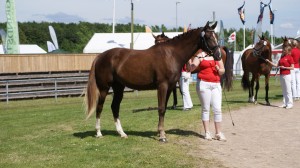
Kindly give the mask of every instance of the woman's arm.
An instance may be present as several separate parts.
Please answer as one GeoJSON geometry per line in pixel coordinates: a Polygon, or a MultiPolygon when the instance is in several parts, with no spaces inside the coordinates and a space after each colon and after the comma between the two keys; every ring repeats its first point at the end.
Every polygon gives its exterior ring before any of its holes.
{"type": "Polygon", "coordinates": [[[276,64],[272,62],[267,59],[265,61],[272,65],[273,66],[278,67],[278,65],[276,65],[276,64]]]}
{"type": "Polygon", "coordinates": [[[190,67],[189,70],[191,72],[192,72],[199,66],[200,62],[200,58],[198,57],[196,57],[192,60],[191,58],[189,61],[190,66],[188,67],[190,67]]]}
{"type": "Polygon", "coordinates": [[[294,64],[290,64],[292,65],[290,67],[286,67],[282,66],[279,68],[285,69],[294,70],[294,64]]]}
{"type": "Polygon", "coordinates": [[[217,63],[215,67],[218,72],[218,73],[220,76],[224,74],[225,72],[224,64],[223,63],[222,58],[219,62],[218,60],[218,65],[217,63]]]}

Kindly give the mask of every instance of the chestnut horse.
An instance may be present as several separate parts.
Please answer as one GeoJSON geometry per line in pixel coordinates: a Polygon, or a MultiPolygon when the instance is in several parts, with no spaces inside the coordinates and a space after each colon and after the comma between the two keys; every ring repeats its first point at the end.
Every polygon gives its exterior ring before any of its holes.
{"type": "Polygon", "coordinates": [[[282,37],[283,41],[282,49],[283,49],[287,46],[291,46],[293,49],[293,44],[292,46],[293,40],[296,40],[298,43],[297,48],[300,49],[300,41],[297,39],[293,38],[289,38],[285,36],[286,37],[282,37]]]}
{"type": "Polygon", "coordinates": [[[181,69],[186,62],[191,58],[196,51],[200,48],[214,56],[218,60],[220,56],[220,50],[217,41],[217,37],[214,31],[217,24],[216,23],[209,27],[209,21],[205,26],[200,28],[194,29],[188,32],[173,38],[167,42],[156,44],[145,50],[136,50],[121,48],[114,48],[106,51],[98,55],[93,62],[90,72],[85,96],[86,104],[86,113],[88,119],[96,110],[96,137],[103,137],[100,128],[100,117],[106,97],[111,86],[114,92],[111,107],[117,132],[121,135],[121,137],[127,138],[127,135],[123,131],[119,117],[120,104],[122,100],[125,86],[137,90],[146,90],[157,89],[158,109],[159,120],[158,123],[159,141],[163,142],[167,142],[164,126],[164,118],[169,97],[176,84],[179,79],[181,69]]]}
{"type": "Polygon", "coordinates": [[[244,90],[248,89],[249,93],[249,97],[248,102],[255,103],[256,105],[257,101],[257,94],[260,86],[259,83],[259,79],[261,75],[265,75],[265,97],[266,105],[270,105],[269,99],[268,97],[270,72],[273,66],[269,64],[264,60],[268,59],[272,62],[272,51],[270,43],[264,36],[261,37],[259,37],[260,39],[255,45],[253,49],[247,49],[243,54],[241,58],[242,62],[242,67],[244,72],[241,83],[244,90]],[[256,91],[254,96],[253,92],[255,82],[256,82],[256,86],[255,87],[256,91]],[[250,72],[252,74],[252,78],[250,83],[249,76],[250,72]]]}

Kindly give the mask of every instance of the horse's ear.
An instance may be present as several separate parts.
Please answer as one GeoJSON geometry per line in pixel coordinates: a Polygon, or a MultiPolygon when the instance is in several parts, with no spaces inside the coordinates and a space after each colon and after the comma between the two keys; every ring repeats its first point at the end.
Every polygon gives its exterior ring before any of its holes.
{"type": "Polygon", "coordinates": [[[209,21],[208,21],[205,26],[204,29],[204,30],[208,28],[209,26],[209,21]]]}
{"type": "Polygon", "coordinates": [[[157,36],[155,36],[152,32],[152,35],[156,40],[157,36]]]}
{"type": "Polygon", "coordinates": [[[215,27],[216,27],[218,22],[216,20],[215,22],[211,27],[211,29],[215,29],[215,27]]]}
{"type": "Polygon", "coordinates": [[[164,32],[163,30],[161,36],[165,36],[164,33],[164,32]]]}
{"type": "Polygon", "coordinates": [[[261,41],[262,38],[259,34],[258,36],[261,41]]]}

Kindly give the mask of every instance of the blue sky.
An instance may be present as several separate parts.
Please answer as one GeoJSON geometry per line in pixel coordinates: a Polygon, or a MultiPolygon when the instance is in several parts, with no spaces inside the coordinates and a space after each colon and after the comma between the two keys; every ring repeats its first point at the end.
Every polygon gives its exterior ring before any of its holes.
{"type": "MultiPolygon", "coordinates": [[[[225,29],[234,28],[238,29],[243,27],[236,9],[243,4],[243,0],[133,0],[134,6],[134,20],[135,24],[143,24],[151,26],[164,24],[168,28],[176,27],[176,2],[181,2],[177,4],[177,22],[179,26],[187,26],[191,23],[193,28],[203,26],[208,21],[213,19],[213,11],[217,20],[222,20],[225,29]]],[[[113,13],[113,4],[114,0],[15,0],[17,20],[20,22],[33,21],[39,22],[43,21],[56,22],[66,22],[64,23],[84,21],[95,23],[112,23],[113,13]]],[[[278,37],[288,36],[289,37],[295,37],[300,27],[300,19],[299,0],[272,0],[272,8],[275,9],[274,34],[278,37]]],[[[129,23],[131,15],[131,0],[115,0],[115,19],[116,23],[129,23]]],[[[245,8],[246,28],[256,28],[256,23],[260,8],[260,0],[246,0],[245,8]]],[[[263,23],[263,31],[270,30],[269,9],[265,7],[263,23]]],[[[0,22],[6,22],[5,7],[6,0],[0,0],[0,22]]],[[[266,4],[271,0],[261,0],[266,4]]]]}

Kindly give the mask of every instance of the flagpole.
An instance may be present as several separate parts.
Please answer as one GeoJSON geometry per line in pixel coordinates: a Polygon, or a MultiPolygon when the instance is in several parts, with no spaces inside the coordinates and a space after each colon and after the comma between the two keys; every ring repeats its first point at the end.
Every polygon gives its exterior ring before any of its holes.
{"type": "Polygon", "coordinates": [[[114,0],[113,5],[113,22],[112,29],[112,33],[115,33],[115,0],[114,0]]]}
{"type": "Polygon", "coordinates": [[[243,49],[245,49],[245,24],[243,24],[243,49]]]}
{"type": "Polygon", "coordinates": [[[271,36],[270,34],[271,38],[271,43],[274,47],[273,36],[274,36],[273,33],[273,24],[270,24],[271,29],[270,30],[271,36]]]}

